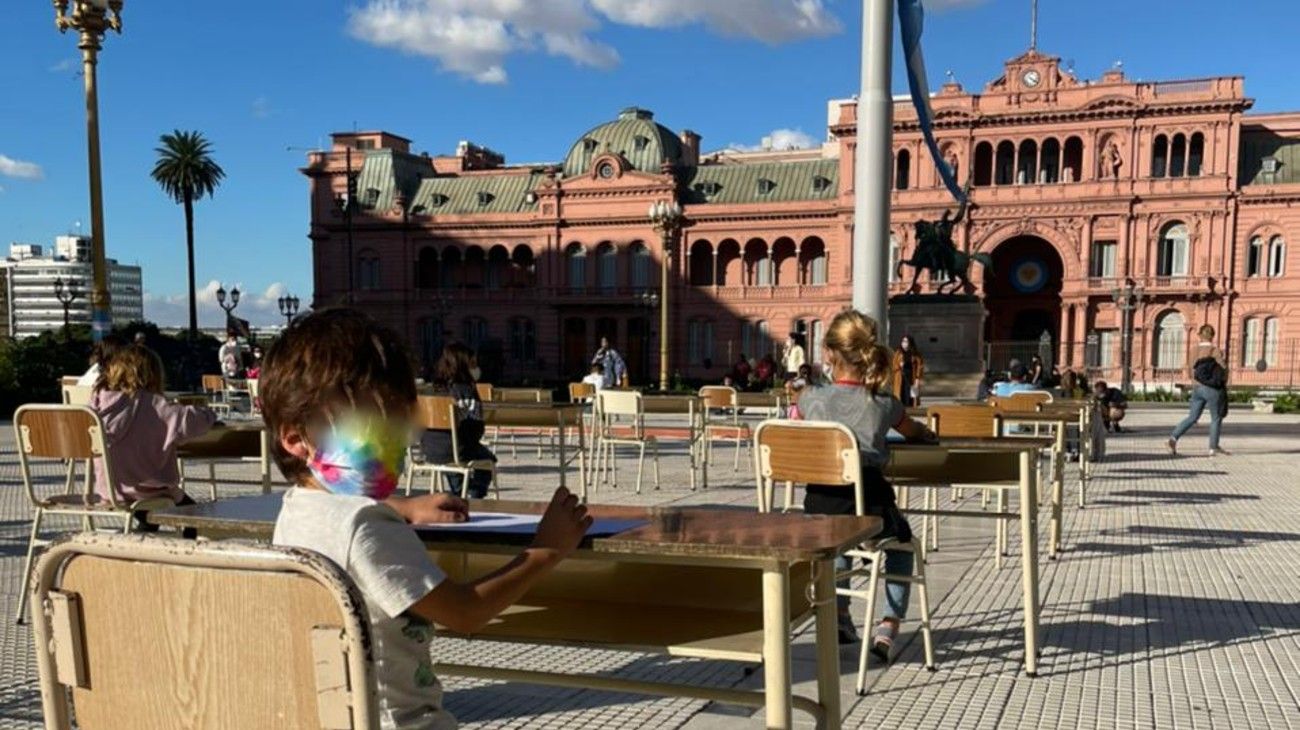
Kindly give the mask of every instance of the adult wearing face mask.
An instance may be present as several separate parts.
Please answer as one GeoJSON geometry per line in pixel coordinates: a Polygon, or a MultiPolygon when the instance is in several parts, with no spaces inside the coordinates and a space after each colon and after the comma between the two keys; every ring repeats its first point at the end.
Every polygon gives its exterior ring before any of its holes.
{"type": "Polygon", "coordinates": [[[910,335],[904,335],[897,350],[893,353],[892,364],[892,389],[895,396],[907,407],[918,407],[920,403],[919,393],[924,372],[924,361],[910,335]]]}
{"type": "Polygon", "coordinates": [[[234,379],[240,377],[242,368],[243,352],[235,332],[229,331],[225,342],[221,346],[218,354],[222,375],[228,379],[234,379]]]}
{"type": "MultiPolygon", "coordinates": [[[[477,382],[481,374],[475,353],[462,343],[454,342],[445,346],[433,374],[433,385],[437,393],[448,395],[454,400],[457,413],[457,438],[460,461],[497,461],[497,457],[481,442],[485,432],[482,403],[477,391],[477,382]]],[[[444,463],[452,460],[452,443],[450,431],[426,430],[421,439],[421,450],[425,459],[435,463],[444,463]]],[[[491,483],[491,472],[477,470],[472,472],[466,491],[467,496],[477,499],[485,498],[491,483]]],[[[462,489],[461,476],[445,474],[450,491],[460,495],[462,489]]]]}

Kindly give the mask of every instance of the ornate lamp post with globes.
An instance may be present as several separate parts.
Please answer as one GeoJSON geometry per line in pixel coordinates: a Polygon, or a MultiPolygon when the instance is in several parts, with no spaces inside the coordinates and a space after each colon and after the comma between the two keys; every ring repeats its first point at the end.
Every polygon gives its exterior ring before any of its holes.
{"type": "Polygon", "coordinates": [[[280,314],[286,318],[286,328],[292,321],[294,316],[298,313],[300,300],[297,296],[289,295],[278,297],[278,303],[280,314]]]}
{"type": "Polygon", "coordinates": [[[663,256],[661,280],[661,291],[659,299],[660,311],[660,391],[666,391],[669,386],[669,343],[670,339],[668,310],[669,302],[669,285],[671,274],[671,266],[676,236],[682,226],[683,212],[677,201],[668,202],[662,200],[651,204],[648,215],[652,226],[661,236],[663,256]]]}
{"type": "Polygon", "coordinates": [[[80,288],[81,284],[78,280],[69,279],[65,286],[64,278],[59,275],[54,284],[56,300],[61,304],[63,310],[64,332],[65,341],[70,340],[70,307],[75,300],[82,298],[83,294],[80,288]]]}
{"type": "Polygon", "coordinates": [[[93,281],[92,302],[92,331],[94,340],[99,341],[107,333],[111,323],[110,310],[110,298],[106,263],[98,117],[97,84],[97,55],[102,46],[102,38],[110,30],[121,33],[121,20],[122,0],[53,0],[56,16],[56,26],[61,33],[71,29],[79,33],[78,47],[82,52],[88,149],[89,189],[91,221],[93,281]]]}
{"type": "Polygon", "coordinates": [[[229,292],[229,305],[227,305],[227,292],[224,286],[220,286],[215,293],[220,307],[226,312],[226,328],[227,332],[232,331],[233,317],[232,312],[238,305],[241,295],[238,286],[233,287],[229,292]]]}
{"type": "Polygon", "coordinates": [[[1112,299],[1121,312],[1121,369],[1121,390],[1126,394],[1131,393],[1132,381],[1132,364],[1133,312],[1140,307],[1145,295],[1144,289],[1141,283],[1136,283],[1131,279],[1127,279],[1123,288],[1117,287],[1112,290],[1112,299]]]}

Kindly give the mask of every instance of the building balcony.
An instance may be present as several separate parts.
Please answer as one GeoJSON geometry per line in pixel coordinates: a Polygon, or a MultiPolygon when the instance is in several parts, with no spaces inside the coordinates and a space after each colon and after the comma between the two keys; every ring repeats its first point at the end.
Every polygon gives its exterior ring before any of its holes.
{"type": "Polygon", "coordinates": [[[781,301],[838,300],[851,298],[851,287],[844,285],[808,285],[800,284],[770,286],[760,285],[738,286],[701,286],[693,287],[698,291],[708,293],[721,300],[742,301],[781,301]]]}

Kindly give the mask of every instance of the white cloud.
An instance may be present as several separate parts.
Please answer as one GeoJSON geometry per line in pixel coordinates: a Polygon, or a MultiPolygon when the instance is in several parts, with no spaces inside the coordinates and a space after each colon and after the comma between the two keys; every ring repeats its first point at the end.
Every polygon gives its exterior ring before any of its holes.
{"type": "Polygon", "coordinates": [[[65,58],[47,68],[50,73],[63,73],[79,69],[80,64],[78,59],[74,58],[65,58]]]}
{"type": "Polygon", "coordinates": [[[260,95],[253,100],[251,107],[251,113],[254,118],[259,119],[266,119],[275,114],[275,112],[270,103],[268,98],[264,95],[260,95]]]}
{"type": "Polygon", "coordinates": [[[16,178],[38,180],[44,178],[43,170],[38,164],[14,159],[0,153],[0,175],[16,178]]]}
{"type": "Polygon", "coordinates": [[[710,2],[698,0],[589,0],[594,7],[613,22],[628,25],[655,28],[676,27],[700,23],[721,34],[755,39],[774,44],[834,34],[841,30],[841,23],[825,6],[824,0],[731,0],[710,2]]]}
{"type": "Polygon", "coordinates": [[[362,7],[351,11],[347,29],[352,35],[371,44],[438,60],[441,68],[481,83],[500,84],[507,80],[506,61],[514,53],[538,52],[569,59],[578,64],[605,69],[619,64],[618,50],[592,37],[604,19],[616,24],[650,28],[662,28],[701,24],[721,34],[778,43],[837,33],[842,24],[826,8],[823,0],[545,0],[369,0],[362,7]]]}
{"type": "MultiPolygon", "coordinates": [[[[288,286],[276,281],[260,292],[244,292],[242,286],[232,285],[241,289],[241,300],[232,315],[247,320],[254,326],[281,324],[285,321],[278,310],[278,298],[288,293],[288,286]]],[[[147,293],[144,297],[144,312],[146,319],[161,326],[188,326],[188,295],[183,293],[161,294],[147,293]]],[[[222,285],[216,279],[196,289],[196,302],[199,327],[219,327],[225,324],[225,314],[218,304],[216,292],[222,285]]]]}
{"type": "Polygon", "coordinates": [[[799,129],[778,128],[764,136],[760,143],[751,145],[736,143],[728,144],[728,149],[739,151],[787,150],[800,149],[811,149],[820,145],[817,139],[799,129]]]}

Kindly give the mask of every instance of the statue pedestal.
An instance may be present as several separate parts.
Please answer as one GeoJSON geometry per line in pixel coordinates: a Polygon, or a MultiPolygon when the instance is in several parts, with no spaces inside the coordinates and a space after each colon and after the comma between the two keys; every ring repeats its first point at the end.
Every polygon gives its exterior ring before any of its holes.
{"type": "Polygon", "coordinates": [[[983,375],[983,339],[985,312],[983,304],[978,297],[966,295],[902,295],[891,298],[889,304],[889,345],[895,349],[904,334],[910,335],[924,359],[927,374],[983,375]]]}

